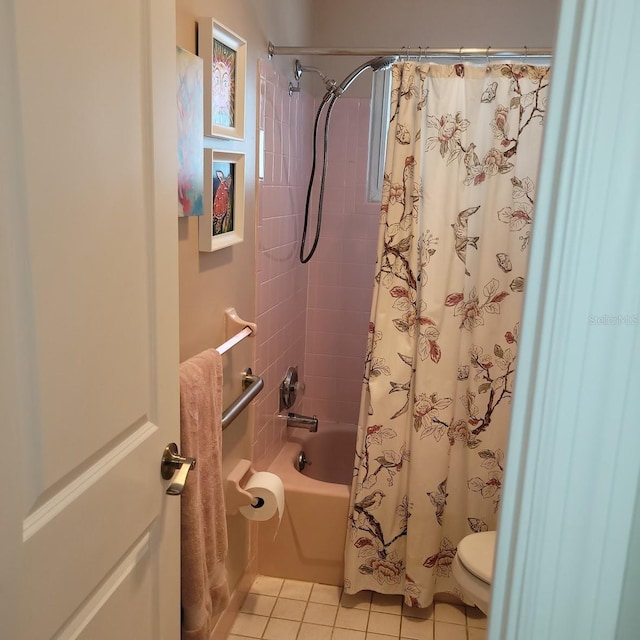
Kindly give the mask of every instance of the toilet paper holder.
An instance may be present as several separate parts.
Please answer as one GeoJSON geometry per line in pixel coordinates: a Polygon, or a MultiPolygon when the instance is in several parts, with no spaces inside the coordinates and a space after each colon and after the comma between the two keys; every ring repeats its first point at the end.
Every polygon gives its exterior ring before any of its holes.
{"type": "Polygon", "coordinates": [[[225,502],[226,512],[231,515],[238,513],[240,507],[248,506],[250,505],[256,508],[260,508],[265,501],[261,498],[255,498],[241,486],[243,479],[247,479],[255,473],[251,461],[242,458],[226,478],[225,495],[225,502]]]}

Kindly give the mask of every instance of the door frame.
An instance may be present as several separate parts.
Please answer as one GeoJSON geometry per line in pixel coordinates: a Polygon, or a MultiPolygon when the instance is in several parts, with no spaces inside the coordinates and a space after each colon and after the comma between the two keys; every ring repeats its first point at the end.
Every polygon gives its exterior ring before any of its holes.
{"type": "Polygon", "coordinates": [[[640,210],[637,193],[640,87],[630,80],[636,76],[634,51],[640,20],[640,12],[635,0],[622,0],[613,11],[605,0],[563,0],[553,64],[550,105],[546,125],[520,345],[490,616],[489,640],[555,640],[615,638],[625,571],[628,556],[640,471],[640,432],[636,408],[640,383],[640,324],[640,299],[637,275],[640,271],[640,210]]]}

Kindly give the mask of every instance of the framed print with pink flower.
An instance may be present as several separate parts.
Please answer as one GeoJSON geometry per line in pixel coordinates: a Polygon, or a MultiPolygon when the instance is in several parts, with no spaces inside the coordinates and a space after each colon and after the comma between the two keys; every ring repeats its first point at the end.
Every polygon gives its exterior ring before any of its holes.
{"type": "Polygon", "coordinates": [[[198,18],[198,54],[204,61],[204,131],[205,135],[238,140],[244,139],[244,123],[246,72],[246,53],[247,45],[244,39],[212,18],[198,18]]]}
{"type": "Polygon", "coordinates": [[[243,153],[204,149],[205,197],[205,214],[198,219],[199,233],[199,251],[211,252],[243,241],[244,221],[245,157],[243,153]]]}

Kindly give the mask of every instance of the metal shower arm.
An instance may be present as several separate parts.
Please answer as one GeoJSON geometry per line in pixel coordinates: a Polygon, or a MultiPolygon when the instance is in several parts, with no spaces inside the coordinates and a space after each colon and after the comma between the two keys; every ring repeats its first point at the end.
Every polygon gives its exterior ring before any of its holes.
{"type": "Polygon", "coordinates": [[[301,77],[304,72],[312,72],[317,74],[323,81],[328,91],[333,91],[337,84],[334,80],[328,77],[319,70],[318,68],[310,66],[305,66],[301,64],[300,60],[296,59],[295,62],[295,69],[294,73],[295,79],[299,81],[301,77]]]}

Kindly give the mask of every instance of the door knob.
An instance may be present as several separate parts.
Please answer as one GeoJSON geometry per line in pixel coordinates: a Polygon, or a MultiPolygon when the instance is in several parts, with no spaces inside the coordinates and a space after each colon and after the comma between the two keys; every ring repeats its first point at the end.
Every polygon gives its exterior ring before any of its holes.
{"type": "Polygon", "coordinates": [[[184,487],[189,471],[195,468],[196,462],[195,458],[184,457],[179,455],[176,443],[171,443],[166,446],[163,454],[161,464],[161,474],[164,479],[172,479],[177,471],[179,472],[166,491],[168,495],[180,495],[184,487]]]}

